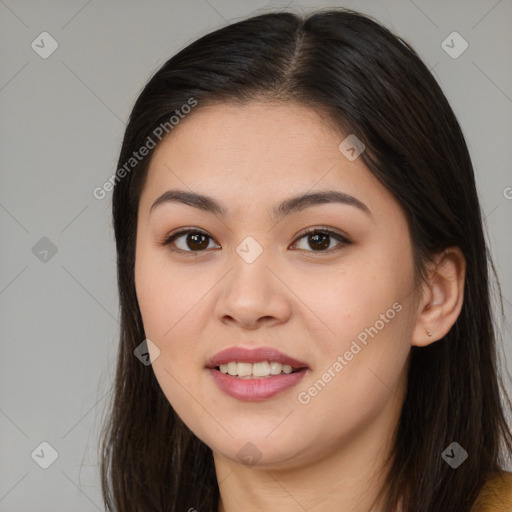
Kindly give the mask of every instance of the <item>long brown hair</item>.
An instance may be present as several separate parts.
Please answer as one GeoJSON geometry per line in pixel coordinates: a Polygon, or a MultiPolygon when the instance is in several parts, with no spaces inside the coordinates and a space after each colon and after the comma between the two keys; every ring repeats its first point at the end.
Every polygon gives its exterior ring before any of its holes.
{"type": "MultiPolygon", "coordinates": [[[[404,512],[468,512],[486,479],[505,465],[512,450],[512,438],[499,393],[507,396],[498,374],[495,323],[492,315],[489,270],[494,268],[487,249],[472,164],[460,126],[439,85],[413,49],[404,41],[367,16],[344,9],[320,11],[303,17],[286,11],[256,16],[204,35],[167,61],[150,80],[136,101],[127,126],[116,172],[112,211],[116,244],[121,327],[114,393],[100,443],[103,498],[108,511],[137,512],[217,511],[219,493],[211,450],[188,429],[165,398],[151,367],[140,363],[133,351],[146,338],[134,286],[135,239],[138,203],[152,151],[130,168],[125,165],[136,151],[155,138],[155,131],[193,98],[199,105],[214,101],[244,102],[259,97],[299,102],[327,113],[329,119],[346,133],[356,133],[367,148],[360,158],[402,205],[410,228],[418,279],[422,278],[428,257],[450,246],[459,246],[467,261],[463,309],[446,337],[424,348],[412,348],[407,390],[395,436],[393,458],[388,477],[385,512],[392,512],[401,501],[404,512]],[[456,440],[470,455],[456,471],[441,458],[443,450],[456,440]]],[[[495,295],[501,300],[499,287],[495,295]]]]}

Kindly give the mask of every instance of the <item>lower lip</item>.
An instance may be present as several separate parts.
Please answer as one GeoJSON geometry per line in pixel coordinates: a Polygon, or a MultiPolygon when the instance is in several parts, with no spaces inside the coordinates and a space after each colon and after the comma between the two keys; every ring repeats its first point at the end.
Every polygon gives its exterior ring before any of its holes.
{"type": "Polygon", "coordinates": [[[267,377],[250,379],[243,379],[225,374],[216,369],[209,368],[209,371],[220,390],[232,397],[240,400],[249,401],[261,401],[272,397],[297,384],[306,374],[307,368],[304,368],[296,372],[267,377]]]}

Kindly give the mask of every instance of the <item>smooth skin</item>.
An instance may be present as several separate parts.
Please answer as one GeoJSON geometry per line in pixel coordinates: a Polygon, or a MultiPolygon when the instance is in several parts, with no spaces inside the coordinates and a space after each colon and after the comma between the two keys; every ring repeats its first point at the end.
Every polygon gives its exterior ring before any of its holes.
{"type": "Polygon", "coordinates": [[[139,204],[136,249],[135,284],[146,335],[161,351],[151,366],[166,397],[186,425],[212,449],[220,491],[219,512],[273,512],[338,510],[348,512],[379,511],[386,471],[382,463],[391,451],[391,437],[398,420],[406,386],[406,376],[411,346],[425,346],[445,336],[456,320],[462,307],[465,261],[458,247],[436,255],[426,284],[415,286],[411,240],[406,219],[398,202],[364,165],[361,158],[351,161],[337,148],[345,137],[326,122],[326,116],[302,104],[253,100],[247,104],[200,105],[155,149],[139,204]],[[307,363],[309,370],[298,385],[262,402],[236,400],[218,389],[205,366],[214,353],[231,346],[257,347],[270,346],[307,363]],[[308,404],[299,403],[298,394],[313,386],[365,328],[372,326],[396,301],[403,307],[308,404]],[[348,204],[326,203],[291,213],[277,222],[271,218],[272,207],[294,195],[331,189],[349,194],[366,205],[370,213],[348,204]],[[169,188],[198,193],[214,198],[226,211],[225,217],[177,202],[166,202],[149,211],[154,201],[169,188]],[[322,249],[301,232],[312,227],[329,228],[350,241],[347,245],[330,236],[322,249]],[[235,250],[248,235],[254,238],[264,251],[253,263],[247,263],[235,250]],[[184,234],[165,247],[160,243],[179,228],[195,228],[209,235],[203,245],[184,234]],[[249,442],[257,448],[258,462],[243,464],[238,453],[249,442]]]}

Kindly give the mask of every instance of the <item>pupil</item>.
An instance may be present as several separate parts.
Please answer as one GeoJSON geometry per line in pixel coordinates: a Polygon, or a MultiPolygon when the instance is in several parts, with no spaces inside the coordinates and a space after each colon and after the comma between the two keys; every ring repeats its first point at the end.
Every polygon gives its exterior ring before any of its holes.
{"type": "Polygon", "coordinates": [[[208,245],[207,237],[204,235],[199,233],[195,233],[193,234],[189,234],[187,237],[187,245],[191,250],[197,249],[202,250],[200,249],[205,249],[208,245]],[[194,246],[190,244],[191,239],[192,240],[192,244],[199,244],[199,247],[198,245],[194,246]],[[198,240],[202,237],[202,243],[198,240]]]}
{"type": "Polygon", "coordinates": [[[316,233],[309,236],[309,241],[310,245],[314,250],[315,246],[313,245],[317,244],[317,248],[328,248],[329,246],[329,240],[328,242],[329,235],[326,234],[316,233]],[[323,241],[319,242],[319,238],[323,238],[323,241]]]}

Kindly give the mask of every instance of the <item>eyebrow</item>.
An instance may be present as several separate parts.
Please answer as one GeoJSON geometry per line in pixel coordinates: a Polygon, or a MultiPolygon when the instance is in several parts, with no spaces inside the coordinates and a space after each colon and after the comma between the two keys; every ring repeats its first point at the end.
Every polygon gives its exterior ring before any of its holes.
{"type": "MultiPolygon", "coordinates": [[[[373,218],[371,211],[365,204],[356,198],[344,192],[331,190],[325,190],[312,193],[307,193],[292,197],[283,201],[273,208],[271,212],[272,219],[276,222],[288,215],[310,207],[322,204],[335,203],[347,205],[355,207],[373,218]]],[[[202,194],[176,189],[172,189],[165,192],[155,200],[150,208],[150,214],[158,206],[167,203],[179,203],[191,206],[205,212],[226,217],[227,211],[219,202],[212,198],[202,194]]]]}

